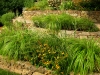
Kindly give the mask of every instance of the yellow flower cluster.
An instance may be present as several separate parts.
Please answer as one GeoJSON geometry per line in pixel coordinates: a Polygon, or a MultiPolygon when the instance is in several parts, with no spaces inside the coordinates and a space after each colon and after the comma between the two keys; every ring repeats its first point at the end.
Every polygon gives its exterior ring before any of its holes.
{"type": "Polygon", "coordinates": [[[60,67],[57,63],[56,65],[56,69],[60,69],[60,67]]]}
{"type": "MultiPolygon", "coordinates": [[[[53,70],[58,70],[58,71],[61,70],[61,68],[62,66],[59,65],[60,62],[61,62],[61,60],[66,59],[68,57],[68,54],[66,52],[63,52],[63,51],[57,51],[57,50],[55,50],[55,48],[49,46],[48,44],[45,43],[45,44],[43,44],[39,42],[40,43],[38,49],[36,51],[38,55],[38,58],[39,58],[39,62],[41,62],[43,64],[43,66],[45,66],[49,68],[50,67],[51,69],[53,69],[53,70]]],[[[63,75],[63,72],[62,71],[60,71],[62,75],[63,75]]],[[[64,65],[62,64],[62,65],[64,65]]],[[[58,47],[59,48],[59,47],[58,47]]]]}
{"type": "Polygon", "coordinates": [[[44,62],[45,65],[49,65],[51,62],[52,61],[48,61],[44,62]]]}

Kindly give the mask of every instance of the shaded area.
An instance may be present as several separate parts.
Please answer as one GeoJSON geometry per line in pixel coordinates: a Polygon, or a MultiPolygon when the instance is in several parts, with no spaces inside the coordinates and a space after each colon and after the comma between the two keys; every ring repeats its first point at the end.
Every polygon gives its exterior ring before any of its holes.
{"type": "Polygon", "coordinates": [[[3,23],[0,22],[0,27],[3,27],[4,26],[3,23]]]}

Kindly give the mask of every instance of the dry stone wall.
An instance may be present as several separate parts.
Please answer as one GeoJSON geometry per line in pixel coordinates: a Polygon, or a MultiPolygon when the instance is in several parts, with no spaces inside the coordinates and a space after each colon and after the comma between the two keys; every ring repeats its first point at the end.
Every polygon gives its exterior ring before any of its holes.
{"type": "Polygon", "coordinates": [[[85,17],[90,19],[94,22],[96,23],[100,23],[100,11],[85,11],[71,10],[64,11],[56,10],[57,11],[51,10],[47,10],[43,11],[41,10],[27,11],[23,10],[23,17],[26,19],[32,19],[32,17],[40,15],[54,14],[59,14],[64,13],[69,14],[75,17],[85,17]]]}
{"type": "Polygon", "coordinates": [[[48,70],[45,68],[41,66],[37,68],[37,67],[32,65],[31,63],[23,61],[19,61],[9,60],[7,58],[3,57],[0,55],[0,68],[2,69],[9,70],[9,71],[17,73],[21,75],[52,75],[50,70],[48,70]]]}
{"type": "MultiPolygon", "coordinates": [[[[61,11],[57,10],[57,11],[48,10],[42,11],[41,10],[27,11],[24,10],[23,13],[23,18],[26,20],[32,20],[32,17],[40,15],[54,14],[57,15],[55,14],[59,14],[64,13],[69,14],[75,17],[86,17],[92,20],[94,20],[92,21],[99,24],[98,26],[96,25],[98,27],[100,28],[100,24],[99,25],[100,22],[100,11],[79,11],[75,10],[61,11]]],[[[100,38],[100,31],[98,32],[90,32],[76,31],[68,31],[62,30],[58,33],[60,37],[61,36],[67,36],[67,34],[69,38],[69,36],[82,39],[83,38],[100,38]]]]}
{"type": "MultiPolygon", "coordinates": [[[[95,39],[99,39],[100,37],[100,31],[96,32],[91,32],[77,31],[72,30],[74,31],[63,30],[60,30],[57,34],[59,35],[57,36],[61,38],[64,37],[72,37],[82,39],[86,38],[85,39],[91,38],[95,39]]],[[[37,28],[35,27],[30,30],[34,31],[32,32],[37,31],[42,34],[48,34],[48,33],[52,34],[53,32],[47,29],[41,28],[37,28]]]]}
{"type": "Polygon", "coordinates": [[[63,37],[61,36],[65,37],[69,36],[67,37],[73,37],[81,39],[85,39],[84,38],[86,39],[91,38],[95,38],[96,39],[100,38],[100,32],[90,32],[78,31],[69,31],[65,30],[67,31],[62,30],[58,33],[59,37],[63,37]]]}

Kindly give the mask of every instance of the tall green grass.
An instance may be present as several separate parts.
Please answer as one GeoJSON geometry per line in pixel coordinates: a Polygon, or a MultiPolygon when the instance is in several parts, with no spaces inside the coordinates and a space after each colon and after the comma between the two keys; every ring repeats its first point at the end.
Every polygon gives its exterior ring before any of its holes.
{"type": "Polygon", "coordinates": [[[82,31],[90,31],[90,32],[94,31],[98,31],[99,29],[95,26],[97,25],[93,25],[95,24],[90,20],[86,18],[78,18],[76,19],[77,25],[76,26],[77,30],[82,31]],[[81,26],[81,27],[80,28],[80,26],[81,26]]]}
{"type": "MultiPolygon", "coordinates": [[[[86,75],[90,73],[93,73],[93,72],[100,72],[100,47],[99,47],[99,44],[97,42],[95,42],[96,41],[91,39],[89,40],[89,39],[87,40],[86,39],[78,40],[78,39],[77,40],[74,39],[74,40],[72,40],[73,41],[75,40],[76,41],[71,43],[70,49],[67,51],[70,59],[71,59],[71,62],[69,67],[69,69],[68,69],[69,71],[74,71],[75,74],[78,74],[79,73],[80,75],[86,75]]],[[[70,43],[71,42],[71,39],[70,42],[67,43],[70,43]]]]}
{"type": "Polygon", "coordinates": [[[48,4],[47,0],[43,0],[36,2],[32,2],[32,0],[30,1],[26,1],[25,4],[29,6],[28,7],[28,8],[25,9],[30,10],[32,11],[33,10],[44,10],[48,8],[49,8],[48,5],[48,4]],[[30,3],[30,2],[31,2],[32,3],[30,3]],[[29,3],[29,4],[28,4],[28,3],[29,3]]]}
{"type": "Polygon", "coordinates": [[[69,1],[62,1],[61,5],[59,7],[60,10],[66,10],[71,9],[75,9],[75,6],[72,0],[67,0],[69,1]]]}
{"type": "Polygon", "coordinates": [[[0,35],[1,38],[0,39],[1,40],[0,45],[0,54],[5,55],[3,56],[8,56],[9,58],[13,58],[17,60],[20,59],[24,58],[23,57],[22,54],[23,56],[25,51],[26,53],[31,47],[28,46],[32,44],[31,43],[30,41],[33,39],[34,40],[32,41],[37,40],[32,38],[35,38],[36,36],[37,35],[27,30],[20,30],[16,29],[18,30],[16,31],[12,29],[12,30],[7,29],[3,31],[0,35]]]}
{"type": "Polygon", "coordinates": [[[52,30],[57,30],[57,31],[62,29],[67,30],[71,30],[86,31],[92,31],[90,32],[95,31],[99,31],[99,30],[94,24],[92,21],[86,18],[75,18],[67,14],[63,13],[64,14],[55,15],[53,14],[38,16],[33,17],[33,21],[34,23],[37,27],[48,28],[52,30]]]}
{"type": "Polygon", "coordinates": [[[56,35],[52,34],[41,34],[37,32],[33,32],[29,30],[21,28],[22,27],[16,27],[19,29],[17,29],[13,27],[12,29],[6,28],[4,28],[4,29],[0,35],[0,54],[4,56],[6,56],[11,59],[27,61],[29,61],[34,65],[43,66],[48,68],[56,72],[57,75],[67,75],[71,73],[69,72],[74,72],[76,74],[80,73],[81,75],[85,75],[89,73],[98,72],[100,72],[100,48],[99,43],[92,39],[89,40],[85,39],[66,38],[60,38],[56,35]]]}
{"type": "Polygon", "coordinates": [[[29,8],[33,6],[34,4],[34,0],[25,0],[24,2],[24,6],[29,8]]]}

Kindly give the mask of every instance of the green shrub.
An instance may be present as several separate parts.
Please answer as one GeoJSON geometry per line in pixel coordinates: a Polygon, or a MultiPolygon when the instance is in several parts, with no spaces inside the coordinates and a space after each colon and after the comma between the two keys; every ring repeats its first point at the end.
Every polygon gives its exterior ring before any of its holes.
{"type": "Polygon", "coordinates": [[[53,15],[55,14],[51,14],[47,15],[37,16],[33,17],[33,21],[34,23],[37,27],[48,28],[52,30],[57,30],[57,31],[62,29],[67,30],[72,30],[87,31],[99,31],[99,30],[94,24],[92,21],[86,18],[75,18],[67,14],[53,15]]]}
{"type": "Polygon", "coordinates": [[[10,12],[8,13],[7,13],[1,16],[1,21],[5,26],[9,26],[12,25],[12,20],[14,17],[14,13],[10,12]]]}

